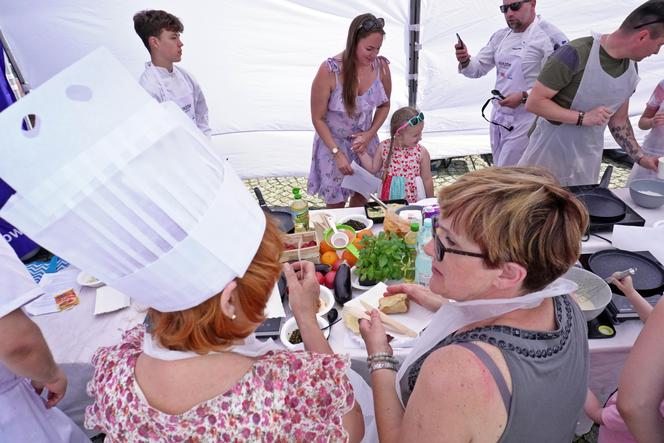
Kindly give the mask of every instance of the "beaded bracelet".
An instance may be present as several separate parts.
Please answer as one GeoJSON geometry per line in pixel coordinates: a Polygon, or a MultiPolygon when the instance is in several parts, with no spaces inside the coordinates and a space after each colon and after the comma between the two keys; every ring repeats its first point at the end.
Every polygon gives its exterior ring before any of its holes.
{"type": "Polygon", "coordinates": [[[380,359],[384,359],[385,357],[389,357],[394,358],[393,355],[387,352],[378,352],[367,356],[367,362],[370,362],[374,360],[380,359]]]}
{"type": "Polygon", "coordinates": [[[397,364],[395,362],[385,361],[380,361],[376,362],[373,362],[369,364],[369,369],[370,373],[372,373],[377,370],[382,369],[388,369],[397,372],[398,370],[397,364]]]}

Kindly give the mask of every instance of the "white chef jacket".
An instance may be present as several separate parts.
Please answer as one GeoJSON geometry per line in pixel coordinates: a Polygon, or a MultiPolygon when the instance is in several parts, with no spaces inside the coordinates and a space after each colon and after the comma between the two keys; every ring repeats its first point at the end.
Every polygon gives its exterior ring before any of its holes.
{"type": "Polygon", "coordinates": [[[199,85],[192,75],[183,69],[174,65],[171,73],[165,68],[153,65],[151,62],[147,62],[144,71],[139,80],[142,87],[159,102],[172,101],[176,103],[194,122],[203,133],[208,137],[212,134],[208,121],[208,109],[204,95],[199,85]]]}
{"type": "MultiPolygon", "coordinates": [[[[523,75],[529,91],[532,88],[543,66],[553,51],[568,42],[567,38],[558,28],[538,16],[525,32],[515,33],[508,27],[500,29],[492,35],[487,45],[481,49],[477,55],[471,57],[469,64],[464,69],[459,68],[459,72],[470,78],[478,78],[483,76],[495,67],[495,56],[497,51],[506,51],[521,56],[523,75]],[[535,25],[529,35],[526,49],[522,53],[524,36],[528,34],[528,30],[535,25]]],[[[509,79],[496,79],[496,88],[505,96],[512,92],[509,88],[509,79]]]]}
{"type": "MultiPolygon", "coordinates": [[[[56,407],[47,409],[42,398],[35,393],[29,381],[13,373],[0,362],[0,442],[35,442],[39,443],[62,442],[90,442],[84,432],[56,407]]],[[[25,267],[20,261],[11,246],[0,236],[0,319],[44,293],[35,283],[25,267]]],[[[6,340],[6,337],[0,337],[0,340],[6,340]]]]}

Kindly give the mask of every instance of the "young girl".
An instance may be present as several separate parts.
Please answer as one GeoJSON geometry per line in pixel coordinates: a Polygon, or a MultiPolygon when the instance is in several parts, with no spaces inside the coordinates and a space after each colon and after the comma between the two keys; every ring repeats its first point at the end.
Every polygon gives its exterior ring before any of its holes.
{"type": "MultiPolygon", "coordinates": [[[[593,392],[588,389],[584,409],[589,418],[599,425],[598,443],[636,443],[637,439],[632,435],[618,409],[618,391],[614,392],[609,398],[603,408],[593,392]]],[[[646,324],[653,308],[635,289],[630,275],[620,279],[613,278],[613,283],[624,293],[627,298],[633,305],[641,320],[646,324]]],[[[664,418],[664,401],[659,406],[659,412],[664,418]]]]}
{"type": "MultiPolygon", "coordinates": [[[[650,130],[643,141],[642,148],[647,155],[664,156],[664,79],[656,87],[647,103],[646,108],[639,120],[638,125],[641,130],[650,130]]],[[[628,184],[637,179],[657,179],[657,172],[645,168],[635,163],[629,176],[628,184]]]]}
{"type": "Polygon", "coordinates": [[[360,160],[363,167],[374,174],[381,170],[382,188],[380,196],[382,200],[405,199],[410,203],[433,196],[433,181],[431,171],[430,156],[427,150],[418,143],[422,137],[424,115],[411,107],[403,107],[394,112],[391,119],[390,126],[391,139],[381,141],[373,157],[366,152],[360,155],[360,160]]]}

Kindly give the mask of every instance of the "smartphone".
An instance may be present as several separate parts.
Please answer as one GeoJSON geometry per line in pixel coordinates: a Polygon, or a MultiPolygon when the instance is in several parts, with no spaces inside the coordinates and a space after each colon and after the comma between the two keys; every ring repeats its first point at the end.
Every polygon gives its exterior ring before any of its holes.
{"type": "Polygon", "coordinates": [[[491,90],[491,93],[492,95],[501,99],[505,99],[505,95],[504,97],[499,90],[493,89],[495,90],[491,90]]]}
{"type": "Polygon", "coordinates": [[[280,331],[281,326],[284,320],[283,316],[276,318],[269,318],[264,321],[255,331],[255,337],[260,338],[279,337],[280,331]]]}
{"type": "Polygon", "coordinates": [[[465,43],[463,41],[460,37],[458,33],[456,33],[456,36],[458,40],[458,44],[459,44],[463,47],[465,47],[465,43]]]}

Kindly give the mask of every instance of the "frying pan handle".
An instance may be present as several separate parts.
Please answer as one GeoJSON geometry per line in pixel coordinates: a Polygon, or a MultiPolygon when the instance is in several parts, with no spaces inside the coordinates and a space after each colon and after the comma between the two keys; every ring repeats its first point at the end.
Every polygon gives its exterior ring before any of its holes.
{"type": "Polygon", "coordinates": [[[609,184],[611,176],[612,176],[613,166],[609,165],[608,165],[600,181],[599,186],[601,188],[609,189],[608,188],[609,184]]]}
{"type": "Polygon", "coordinates": [[[259,205],[263,208],[266,208],[267,210],[267,205],[262,194],[262,193],[258,187],[254,187],[254,192],[258,200],[259,205]]]}

